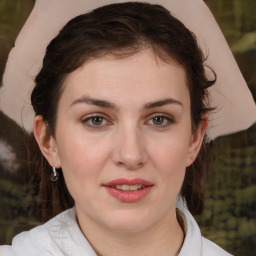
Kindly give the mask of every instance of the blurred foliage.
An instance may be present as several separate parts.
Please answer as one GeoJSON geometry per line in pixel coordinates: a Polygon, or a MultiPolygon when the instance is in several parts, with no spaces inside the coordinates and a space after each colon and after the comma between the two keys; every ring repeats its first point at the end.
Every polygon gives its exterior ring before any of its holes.
{"type": "Polygon", "coordinates": [[[202,215],[197,218],[202,230],[203,235],[215,242],[235,255],[245,256],[246,255],[254,255],[256,247],[256,174],[256,127],[255,125],[246,131],[231,135],[219,138],[211,144],[212,150],[212,163],[208,175],[208,191],[205,209],[202,215]]]}
{"type": "MultiPolygon", "coordinates": [[[[256,131],[256,124],[246,131],[219,138],[211,143],[212,161],[208,176],[208,185],[207,198],[204,213],[197,218],[203,234],[208,238],[234,254],[242,256],[251,256],[255,254],[256,248],[256,131]]],[[[15,172],[7,169],[4,163],[0,161],[0,244],[10,243],[13,235],[39,224],[40,205],[37,193],[38,188],[33,185],[27,162],[26,144],[27,136],[22,129],[0,111],[0,140],[10,146],[15,154],[18,167],[15,172]]],[[[232,50],[242,72],[255,99],[256,97],[256,0],[204,0],[212,11],[224,34],[232,50]]],[[[33,6],[34,0],[0,0],[0,79],[2,74],[9,50],[14,44],[16,36],[33,6]]]]}
{"type": "Polygon", "coordinates": [[[34,4],[34,0],[0,0],[0,47],[1,45],[0,52],[0,81],[1,79],[4,68],[7,58],[9,52],[14,45],[15,40],[18,33],[22,27],[30,12],[34,4]]]}
{"type": "MultiPolygon", "coordinates": [[[[15,170],[8,169],[3,160],[0,159],[0,244],[6,244],[10,242],[14,235],[39,224],[39,199],[31,179],[27,162],[27,157],[26,142],[27,136],[23,130],[13,121],[6,116],[0,111],[0,140],[1,144],[11,148],[12,152],[16,157],[12,166],[18,166],[15,170]]],[[[9,52],[14,45],[16,37],[26,20],[34,4],[34,0],[0,0],[0,79],[1,79],[9,52]]]]}
{"type": "Polygon", "coordinates": [[[38,194],[38,188],[33,184],[34,176],[30,170],[27,161],[28,157],[27,152],[27,144],[28,136],[23,129],[18,126],[14,121],[7,117],[0,111],[0,140],[2,144],[11,148],[15,155],[15,162],[17,167],[15,170],[9,169],[4,165],[4,161],[0,161],[0,237],[0,244],[10,243],[12,236],[39,223],[40,215],[40,204],[38,194]]]}
{"type": "Polygon", "coordinates": [[[256,1],[254,0],[242,0],[244,1],[238,0],[204,0],[213,13],[216,19],[225,35],[229,44],[232,44],[244,34],[250,32],[255,31],[256,27],[256,15],[255,17],[256,1]]]}
{"type": "MultiPolygon", "coordinates": [[[[200,216],[197,219],[204,235],[211,240],[215,242],[235,255],[245,256],[250,256],[255,255],[256,247],[256,140],[256,124],[248,130],[234,134],[218,138],[211,144],[212,154],[211,164],[208,176],[208,187],[207,198],[204,213],[200,216]]],[[[231,48],[246,81],[253,95],[256,100],[256,12],[256,0],[204,0],[213,13],[225,36],[231,48]]]]}
{"type": "Polygon", "coordinates": [[[254,97],[254,100],[256,100],[256,34],[256,1],[254,0],[204,0],[213,13],[229,44],[248,85],[254,97]]]}

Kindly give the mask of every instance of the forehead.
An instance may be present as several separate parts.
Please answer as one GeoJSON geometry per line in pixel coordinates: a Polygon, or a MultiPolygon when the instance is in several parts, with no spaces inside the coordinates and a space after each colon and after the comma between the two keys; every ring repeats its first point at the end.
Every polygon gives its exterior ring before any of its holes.
{"type": "Polygon", "coordinates": [[[118,97],[127,97],[133,95],[133,99],[153,101],[155,96],[155,98],[162,97],[169,95],[180,100],[185,97],[187,99],[188,92],[186,75],[184,69],[174,61],[165,62],[159,58],[149,49],[145,49],[132,55],[120,58],[112,55],[107,55],[103,57],[91,60],[86,62],[80,67],[68,75],[67,76],[64,82],[64,93],[66,96],[67,100],[81,96],[91,96],[91,94],[118,101],[118,97]]]}

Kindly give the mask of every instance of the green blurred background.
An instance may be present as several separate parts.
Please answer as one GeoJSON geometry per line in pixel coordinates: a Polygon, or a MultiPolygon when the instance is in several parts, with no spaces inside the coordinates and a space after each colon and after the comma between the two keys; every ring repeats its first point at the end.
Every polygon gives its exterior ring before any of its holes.
{"type": "MultiPolygon", "coordinates": [[[[246,131],[227,136],[221,137],[211,143],[212,157],[212,163],[208,175],[208,189],[205,209],[203,214],[197,218],[202,230],[203,235],[237,256],[254,256],[256,251],[256,124],[246,131]]],[[[26,142],[27,136],[20,127],[0,111],[0,244],[10,243],[13,236],[21,231],[26,230],[40,223],[40,204],[37,193],[37,188],[32,184],[27,163],[26,142]]],[[[256,0],[204,0],[212,11],[224,34],[232,50],[242,72],[255,99],[256,99],[256,0]]],[[[0,77],[1,79],[9,51],[14,45],[15,38],[33,7],[34,0],[0,0],[0,77]]]]}

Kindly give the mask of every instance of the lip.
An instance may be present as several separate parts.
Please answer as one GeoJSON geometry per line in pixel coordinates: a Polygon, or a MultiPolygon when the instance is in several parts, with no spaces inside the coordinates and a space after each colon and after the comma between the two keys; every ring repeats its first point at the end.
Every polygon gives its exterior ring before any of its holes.
{"type": "Polygon", "coordinates": [[[134,203],[139,201],[146,197],[151,191],[152,187],[153,187],[153,183],[150,182],[143,179],[130,179],[120,178],[122,179],[117,179],[112,181],[105,184],[103,184],[103,186],[111,196],[120,201],[124,203],[134,203]],[[139,184],[144,186],[144,188],[138,190],[132,191],[123,191],[115,188],[112,186],[121,185],[134,185],[139,184]]]}
{"type": "Polygon", "coordinates": [[[126,184],[129,185],[133,185],[140,184],[144,186],[153,186],[153,183],[150,182],[146,180],[138,178],[134,179],[118,178],[120,179],[116,179],[107,183],[103,184],[103,186],[112,187],[110,186],[122,185],[126,184]]]}

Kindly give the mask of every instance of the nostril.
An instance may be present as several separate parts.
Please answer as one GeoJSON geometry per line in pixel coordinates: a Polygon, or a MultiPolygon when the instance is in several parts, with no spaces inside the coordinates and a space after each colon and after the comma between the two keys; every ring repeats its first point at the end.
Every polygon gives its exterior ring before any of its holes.
{"type": "Polygon", "coordinates": [[[121,161],[117,162],[117,165],[121,167],[124,167],[129,170],[135,170],[142,167],[144,164],[143,162],[130,162],[132,161],[128,162],[124,162],[121,161]]]}
{"type": "Polygon", "coordinates": [[[143,139],[143,135],[138,133],[137,127],[133,129],[134,128],[127,129],[127,126],[126,129],[121,131],[115,138],[116,139],[113,143],[113,159],[116,165],[120,166],[121,167],[122,166],[130,170],[134,170],[139,168],[143,166],[147,160],[147,153],[145,141],[143,139]]]}

